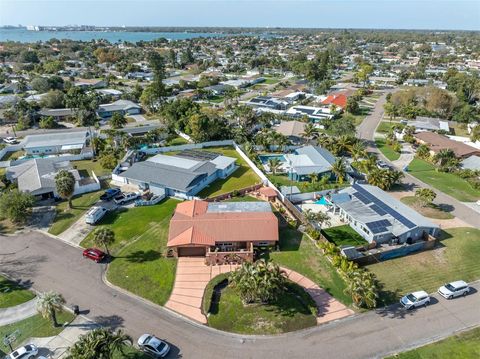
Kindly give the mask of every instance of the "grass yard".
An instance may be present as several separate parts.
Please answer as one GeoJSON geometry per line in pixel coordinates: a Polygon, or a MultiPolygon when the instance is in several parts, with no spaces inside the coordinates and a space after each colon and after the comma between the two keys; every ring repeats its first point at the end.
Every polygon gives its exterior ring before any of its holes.
{"type": "Polygon", "coordinates": [[[421,159],[416,158],[408,165],[408,172],[415,177],[437,189],[455,198],[460,201],[469,202],[474,202],[480,198],[480,191],[473,188],[467,181],[452,173],[447,173],[436,171],[435,166],[421,159]]]}
{"type": "Polygon", "coordinates": [[[295,181],[291,180],[285,175],[273,175],[271,174],[267,176],[271,182],[277,185],[278,187],[283,186],[297,186],[301,193],[306,193],[310,192],[323,190],[340,188],[344,187],[348,185],[348,183],[341,185],[335,182],[331,182],[324,186],[321,186],[320,183],[313,184],[307,181],[295,181]]]}
{"type": "Polygon", "coordinates": [[[446,210],[442,209],[442,207],[433,203],[427,206],[423,206],[421,201],[417,197],[413,196],[407,196],[402,198],[401,197],[401,202],[411,207],[421,214],[426,217],[438,219],[452,219],[455,217],[451,213],[446,210]]]}
{"type": "Polygon", "coordinates": [[[328,240],[338,246],[344,245],[348,245],[359,246],[368,244],[368,242],[353,229],[348,225],[343,225],[341,226],[333,227],[323,230],[324,235],[326,236],[328,240]]]}
{"type": "Polygon", "coordinates": [[[101,166],[99,161],[85,160],[78,160],[80,161],[75,161],[71,162],[74,167],[80,171],[82,170],[86,170],[91,178],[93,171],[97,176],[101,176],[110,175],[112,171],[107,169],[105,169],[101,166]]]}
{"type": "Polygon", "coordinates": [[[377,126],[376,132],[383,133],[388,133],[393,126],[401,124],[399,123],[401,122],[389,121],[382,121],[381,123],[380,121],[378,128],[377,126]]]}
{"type": "Polygon", "coordinates": [[[480,279],[480,263],[478,259],[480,255],[480,230],[473,228],[453,228],[443,231],[443,238],[437,248],[399,258],[393,259],[367,266],[378,278],[384,287],[383,300],[387,303],[395,301],[402,295],[409,292],[422,289],[430,293],[435,291],[446,282],[462,279],[468,282],[480,279]]]}
{"type": "Polygon", "coordinates": [[[216,180],[196,195],[202,198],[211,197],[236,190],[251,186],[260,182],[260,179],[245,161],[238,153],[236,150],[230,147],[218,147],[216,148],[212,148],[206,149],[206,151],[219,153],[226,156],[236,158],[236,163],[239,167],[228,177],[222,180],[216,180]]]}
{"type": "Polygon", "coordinates": [[[310,239],[292,227],[280,228],[280,251],[273,251],[269,253],[269,258],[278,264],[295,271],[309,278],[333,296],[348,306],[352,303],[351,297],[345,294],[344,290],[346,286],[344,281],[326,258],[310,239]]]}
{"type": "Polygon", "coordinates": [[[391,161],[394,161],[400,158],[400,153],[396,152],[391,146],[387,145],[385,139],[380,138],[376,138],[375,141],[376,145],[381,152],[382,152],[385,157],[391,161]]]}
{"type": "Polygon", "coordinates": [[[243,305],[240,297],[233,288],[227,287],[221,291],[220,302],[213,309],[208,318],[208,322],[209,326],[225,331],[246,334],[278,334],[308,328],[316,325],[316,318],[314,314],[306,303],[312,301],[304,290],[296,284],[288,283],[287,287],[288,291],[280,296],[276,302],[271,304],[261,304],[243,305]],[[302,299],[297,298],[296,294],[303,292],[302,299]]]}
{"type": "MultiPolygon", "coordinates": [[[[107,277],[110,282],[159,305],[164,305],[169,297],[174,283],[176,267],[176,260],[172,258],[165,258],[169,224],[170,219],[176,206],[179,202],[173,199],[169,199],[161,203],[153,206],[137,207],[118,213],[109,213],[101,222],[100,227],[104,226],[114,230],[116,242],[110,247],[113,259],[108,268],[107,277]]],[[[91,245],[92,241],[91,233],[80,244],[85,247],[91,245]]]]}
{"type": "Polygon", "coordinates": [[[185,139],[182,137],[178,136],[168,140],[166,144],[166,146],[174,146],[188,144],[189,142],[185,139]]]}
{"type": "Polygon", "coordinates": [[[275,78],[271,78],[265,77],[265,81],[263,82],[262,83],[262,84],[266,84],[268,85],[272,84],[276,84],[281,81],[280,80],[275,78]]]}
{"type": "Polygon", "coordinates": [[[216,103],[222,103],[224,100],[224,96],[220,96],[216,95],[217,96],[213,96],[208,99],[209,102],[216,103]]]}
{"type": "Polygon", "coordinates": [[[386,359],[438,359],[442,358],[457,359],[472,359],[480,357],[480,327],[478,327],[473,329],[463,332],[457,334],[437,342],[426,345],[419,348],[395,355],[386,359]]]}
{"type": "Polygon", "coordinates": [[[123,351],[123,352],[118,351],[114,351],[112,359],[151,359],[152,357],[142,352],[134,347],[129,345],[125,345],[123,351]]]}
{"type": "Polygon", "coordinates": [[[0,308],[5,308],[15,306],[27,302],[35,297],[34,293],[22,287],[2,276],[0,276],[0,308]]]}
{"type": "MultiPolygon", "coordinates": [[[[31,317],[15,323],[0,327],[0,338],[3,338],[17,330],[21,331],[19,336],[18,336],[16,341],[12,346],[14,347],[30,337],[48,337],[57,335],[65,329],[61,326],[54,328],[49,320],[44,319],[38,314],[31,317]]],[[[57,313],[57,319],[58,323],[69,323],[74,319],[74,315],[69,312],[65,311],[61,313],[57,313]]],[[[0,354],[3,358],[2,350],[5,354],[11,350],[9,350],[8,346],[4,345],[3,340],[0,343],[0,354]]]]}
{"type": "Polygon", "coordinates": [[[72,209],[67,209],[68,205],[67,201],[63,201],[57,204],[57,214],[54,220],[52,225],[49,229],[49,233],[57,235],[63,232],[71,226],[75,222],[92,206],[98,201],[100,196],[104,191],[98,191],[89,193],[74,197],[72,200],[72,209]]]}

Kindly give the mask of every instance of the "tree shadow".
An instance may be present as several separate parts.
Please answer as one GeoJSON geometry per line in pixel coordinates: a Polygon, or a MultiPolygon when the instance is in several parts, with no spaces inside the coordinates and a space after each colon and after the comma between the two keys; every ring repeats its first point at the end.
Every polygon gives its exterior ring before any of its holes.
{"type": "Polygon", "coordinates": [[[143,251],[139,250],[141,251],[136,251],[131,253],[124,257],[128,262],[135,263],[140,263],[152,261],[156,260],[162,257],[162,255],[160,252],[153,250],[143,251]]]}
{"type": "Polygon", "coordinates": [[[113,315],[109,316],[97,316],[93,318],[94,321],[101,326],[105,326],[115,330],[116,329],[123,327],[124,319],[121,317],[117,315],[113,315]]]}
{"type": "Polygon", "coordinates": [[[453,205],[449,204],[441,203],[443,204],[432,204],[433,208],[435,208],[444,212],[451,212],[456,208],[453,205]]]}

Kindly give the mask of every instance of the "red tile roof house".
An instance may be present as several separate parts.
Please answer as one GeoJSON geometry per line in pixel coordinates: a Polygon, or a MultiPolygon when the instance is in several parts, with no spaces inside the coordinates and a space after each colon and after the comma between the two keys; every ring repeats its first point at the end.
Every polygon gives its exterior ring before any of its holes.
{"type": "Polygon", "coordinates": [[[341,93],[339,94],[331,94],[327,96],[327,98],[322,101],[323,106],[324,105],[334,105],[341,108],[341,109],[345,109],[347,102],[347,97],[345,94],[341,93]]]}
{"type": "Polygon", "coordinates": [[[170,223],[168,241],[167,245],[175,257],[196,256],[204,256],[207,265],[212,265],[230,263],[240,263],[244,261],[253,261],[253,247],[272,247],[279,241],[278,226],[278,219],[273,213],[269,203],[265,202],[210,202],[198,200],[179,202],[170,223]]]}

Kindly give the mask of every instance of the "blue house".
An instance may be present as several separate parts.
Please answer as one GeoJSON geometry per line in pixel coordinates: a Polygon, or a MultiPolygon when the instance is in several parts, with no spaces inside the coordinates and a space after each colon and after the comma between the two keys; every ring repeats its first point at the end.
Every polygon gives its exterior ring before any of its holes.
{"type": "Polygon", "coordinates": [[[309,175],[314,174],[314,173],[320,176],[326,175],[330,176],[331,174],[332,165],[336,159],[329,151],[324,148],[310,145],[296,149],[293,154],[287,154],[284,156],[287,164],[289,178],[296,181],[302,181],[309,180],[309,175]]]}

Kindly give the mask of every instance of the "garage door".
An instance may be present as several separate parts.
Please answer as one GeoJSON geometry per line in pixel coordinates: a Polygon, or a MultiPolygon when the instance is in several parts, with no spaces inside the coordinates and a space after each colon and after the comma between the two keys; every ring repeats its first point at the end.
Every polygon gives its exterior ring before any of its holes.
{"type": "Polygon", "coordinates": [[[206,248],[204,247],[186,247],[182,248],[179,248],[178,251],[178,255],[179,257],[192,256],[205,256],[206,252],[206,248]]]}

